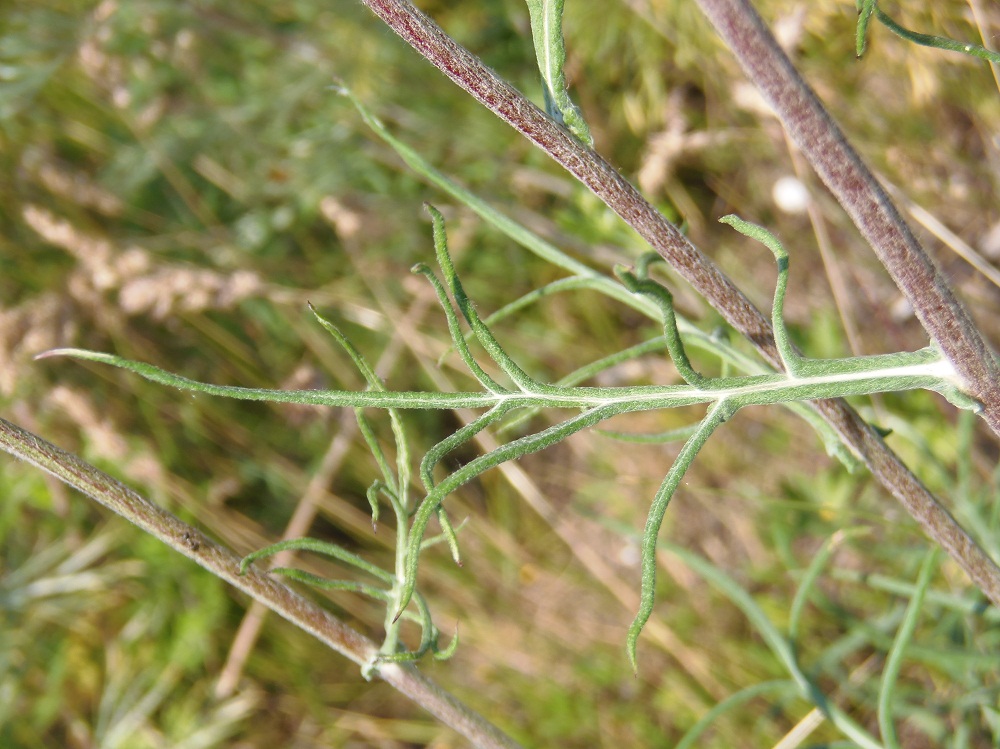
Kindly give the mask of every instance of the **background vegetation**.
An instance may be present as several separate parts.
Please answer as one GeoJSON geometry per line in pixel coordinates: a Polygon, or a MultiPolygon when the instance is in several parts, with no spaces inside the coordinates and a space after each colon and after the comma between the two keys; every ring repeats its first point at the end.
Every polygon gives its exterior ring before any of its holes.
{"type": "MultiPolygon", "coordinates": [[[[449,340],[429,288],[407,272],[433,253],[421,202],[434,200],[449,216],[451,246],[471,297],[487,312],[559,276],[409,172],[330,85],[338,77],[435,166],[580,258],[604,270],[643,251],[644,245],[577,184],[417,57],[356,2],[95,2],[10,0],[0,16],[0,400],[5,415],[111,472],[243,554],[277,539],[303,497],[319,506],[309,534],[337,541],[388,567],[390,533],[372,535],[365,492],[376,470],[347,413],[241,403],[173,392],[118,371],[30,357],[55,345],[75,345],[160,364],[196,379],[251,386],[359,388],[358,374],[307,314],[306,299],[341,324],[396,389],[449,387],[464,380],[451,359],[435,367],[449,340]]],[[[5,746],[458,746],[459,740],[386,688],[275,617],[267,621],[232,689],[217,689],[247,603],[212,577],[28,466],[0,460],[0,742],[5,746]]],[[[668,556],[657,612],[643,640],[640,679],[633,679],[622,649],[638,586],[636,533],[676,445],[627,446],[589,432],[468,486],[450,500],[463,529],[464,568],[455,568],[444,549],[427,555],[420,574],[442,630],[460,623],[463,644],[452,662],[422,666],[465,700],[530,745],[670,745],[727,695],[785,674],[741,610],[678,557],[668,556]]],[[[926,337],[851,225],[790,151],[781,131],[691,2],[568,2],[566,25],[573,90],[601,150],[765,308],[773,287],[773,263],[714,221],[730,211],[771,227],[792,250],[794,281],[786,308],[799,344],[814,357],[922,347],[926,337]],[[777,180],[795,174],[811,187],[815,214],[782,212],[771,193],[777,180]]],[[[805,569],[825,543],[836,547],[798,624],[797,649],[814,678],[873,731],[879,676],[929,544],[905,513],[867,479],[828,459],[809,427],[776,408],[744,412],[712,439],[668,515],[666,537],[728,574],[783,628],[805,569]]],[[[996,80],[982,61],[909,45],[876,27],[864,60],[854,59],[853,3],[756,3],[866,159],[914,205],[930,246],[988,336],[999,341],[997,282],[958,259],[970,245],[988,264],[1000,255],[1000,105],[996,80]]],[[[941,562],[897,687],[898,730],[905,746],[993,746],[1000,734],[998,619],[950,562],[941,562]]],[[[997,559],[996,442],[937,397],[910,393],[858,404],[893,433],[889,440],[997,559]]],[[[549,299],[496,329],[521,362],[549,378],[654,334],[654,327],[611,301],[583,292],[549,299]]],[[[542,100],[524,5],[518,0],[421,4],[445,29],[516,85],[542,100]]],[[[721,717],[700,746],[770,746],[809,717],[810,707],[786,694],[763,694],[721,717]]],[[[1000,25],[1000,11],[970,0],[888,10],[906,27],[990,44],[1000,25]]],[[[383,611],[357,596],[334,594],[329,605],[361,631],[379,636],[383,611]]],[[[667,383],[674,371],[656,356],[608,377],[667,383]]],[[[455,426],[453,414],[411,414],[426,448],[455,426]]],[[[684,413],[623,419],[622,429],[656,431],[684,425],[684,413]]],[[[676,289],[681,310],[710,330],[718,320],[683,286],[676,289]]],[[[821,723],[805,743],[838,738],[821,723]]]]}

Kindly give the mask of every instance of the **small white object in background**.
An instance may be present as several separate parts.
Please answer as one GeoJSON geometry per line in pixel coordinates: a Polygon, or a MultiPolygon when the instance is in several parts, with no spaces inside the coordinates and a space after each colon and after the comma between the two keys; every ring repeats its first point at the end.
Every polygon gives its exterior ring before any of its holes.
{"type": "Polygon", "coordinates": [[[983,254],[992,260],[1000,259],[1000,221],[992,225],[983,236],[980,241],[980,249],[983,254]]]}
{"type": "Polygon", "coordinates": [[[809,194],[804,184],[797,178],[793,176],[783,176],[776,181],[772,189],[772,198],[779,209],[790,214],[802,214],[807,210],[810,200],[809,194]]]}

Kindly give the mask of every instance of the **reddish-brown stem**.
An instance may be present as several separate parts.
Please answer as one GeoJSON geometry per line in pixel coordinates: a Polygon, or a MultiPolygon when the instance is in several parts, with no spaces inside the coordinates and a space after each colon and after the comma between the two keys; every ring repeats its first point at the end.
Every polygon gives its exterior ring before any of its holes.
{"type": "MultiPolygon", "coordinates": [[[[780,370],[781,364],[774,345],[770,323],[727,278],[601,156],[577,140],[448,35],[407,0],[362,0],[378,17],[425,58],[494,113],[529,139],[589,188],[636,231],[738,331],[750,340],[767,361],[780,370]]],[[[1000,607],[1000,570],[872,429],[844,401],[819,401],[815,407],[865,463],[883,486],[895,496],[936,542],[946,550],[992,602],[1000,607]]],[[[950,294],[937,287],[940,279],[936,277],[934,294],[945,304],[960,308],[950,294]]],[[[884,204],[880,204],[873,220],[889,213],[884,204]]],[[[975,368],[969,365],[959,371],[968,378],[975,368]]],[[[989,396],[989,391],[973,390],[975,397],[989,396]]],[[[983,364],[981,375],[988,379],[989,368],[983,364]]]]}
{"type": "MultiPolygon", "coordinates": [[[[379,651],[375,644],[337,619],[331,614],[270,577],[251,568],[244,574],[239,574],[240,558],[116,480],[74,455],[7,421],[0,419],[0,449],[50,473],[136,525],[240,590],[359,665],[367,663],[379,651]]],[[[486,749],[517,749],[520,745],[411,666],[388,664],[378,668],[380,677],[477,746],[486,749]]]]}
{"type": "Polygon", "coordinates": [[[879,182],[863,162],[807,83],[803,79],[748,0],[698,0],[702,10],[785,126],[786,131],[852,219],[910,303],[918,319],[964,380],[964,390],[984,405],[982,415],[994,432],[1000,437],[1000,367],[976,327],[879,182]]]}

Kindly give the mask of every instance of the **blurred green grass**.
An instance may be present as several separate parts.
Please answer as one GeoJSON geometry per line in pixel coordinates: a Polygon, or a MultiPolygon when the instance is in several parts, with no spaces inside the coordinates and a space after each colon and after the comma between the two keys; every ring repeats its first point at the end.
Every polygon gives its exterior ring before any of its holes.
{"type": "MultiPolygon", "coordinates": [[[[195,378],[251,386],[359,387],[349,362],[309,320],[307,299],[335,318],[371,360],[399,345],[388,381],[399,389],[436,387],[426,371],[448,343],[444,322],[407,269],[433,252],[420,204],[429,199],[448,212],[451,242],[472,299],[490,311],[557,276],[407,171],[329,85],[340,78],[436,167],[559,244],[604,269],[643,250],[637,238],[562,173],[398,42],[356,2],[94,2],[10,0],[0,16],[0,398],[5,416],[81,454],[242,553],[277,539],[344,422],[337,413],[189,397],[114,371],[29,358],[52,345],[75,345],[150,361],[195,378]],[[409,309],[414,333],[403,341],[396,326],[409,309]]],[[[396,695],[280,621],[268,620],[234,695],[220,700],[213,692],[247,603],[202,571],[31,469],[0,460],[0,743],[4,746],[458,746],[459,740],[396,695]]],[[[671,456],[671,447],[621,445],[590,433],[519,463],[561,518],[554,527],[498,472],[450,498],[457,520],[467,516],[461,570],[434,550],[421,573],[442,630],[460,623],[463,643],[454,661],[423,668],[530,746],[670,745],[726,695],[786,674],[733,603],[679,562],[667,560],[655,630],[641,642],[642,678],[632,679],[622,649],[635,589],[634,536],[671,456]],[[608,575],[597,577],[566,540],[601,553],[608,575]]],[[[796,168],[776,121],[757,106],[742,76],[691,3],[568,3],[569,74],[600,149],[669,214],[684,218],[691,237],[766,307],[774,281],[770,261],[714,224],[730,210],[771,227],[794,252],[788,311],[797,340],[814,356],[850,352],[809,220],[776,209],[770,187],[796,168]]],[[[807,426],[777,410],[743,413],[701,455],[668,517],[665,538],[697,552],[739,582],[781,627],[804,570],[825,540],[851,527],[811,595],[796,646],[811,675],[872,732],[881,668],[927,545],[912,521],[867,478],[830,463],[807,426]]],[[[906,44],[876,27],[866,59],[853,58],[853,4],[826,0],[814,3],[760,2],[759,9],[784,32],[804,73],[875,168],[973,245],[988,251],[997,216],[999,98],[991,71],[979,62],[906,44]]],[[[997,625],[955,567],[943,563],[898,687],[899,730],[905,746],[993,746],[999,731],[997,625]]],[[[997,557],[996,442],[931,396],[909,394],[862,406],[893,431],[890,442],[997,557]]],[[[497,330],[531,370],[554,377],[653,332],[613,303],[583,293],[549,299],[497,330]]],[[[924,335],[846,219],[814,184],[862,354],[923,345],[924,335]]],[[[421,7],[504,76],[539,99],[525,9],[514,0],[468,4],[428,2],[421,7]]],[[[370,534],[364,493],[376,470],[363,445],[356,442],[321,496],[313,531],[389,566],[388,533],[370,534]]],[[[809,713],[800,699],[758,697],[721,718],[698,746],[771,746],[809,713]]],[[[999,293],[938,241],[928,244],[996,342],[999,293]]],[[[940,2],[898,16],[907,26],[978,40],[967,2],[940,2]]],[[[378,638],[383,612],[366,601],[338,594],[328,604],[355,627],[378,638]]],[[[449,413],[411,415],[424,448],[455,427],[449,413]]],[[[677,289],[682,310],[710,328],[718,322],[684,287],[677,289]]],[[[626,374],[660,382],[672,376],[667,362],[649,359],[626,374]]],[[[681,425],[668,413],[626,425],[651,432],[681,425]]],[[[809,740],[815,745],[838,737],[823,724],[809,740]]],[[[997,10],[979,8],[994,31],[997,10]]]]}

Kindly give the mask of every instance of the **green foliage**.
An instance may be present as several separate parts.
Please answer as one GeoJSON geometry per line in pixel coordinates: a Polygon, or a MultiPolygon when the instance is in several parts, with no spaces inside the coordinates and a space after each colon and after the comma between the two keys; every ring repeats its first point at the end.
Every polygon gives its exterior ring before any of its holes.
{"type": "MultiPolygon", "coordinates": [[[[413,296],[401,280],[407,265],[427,258],[426,231],[411,219],[422,200],[464,206],[447,211],[455,264],[483,307],[482,323],[527,372],[559,371],[553,387],[616,383],[623,375],[662,384],[674,375],[645,319],[660,316],[657,293],[637,294],[592,267],[638,262],[635,237],[385,34],[355,3],[273,5],[125,3],[106,20],[89,17],[92,4],[14,2],[5,8],[0,103],[0,164],[12,176],[1,188],[0,301],[5,313],[50,292],[60,306],[25,309],[44,345],[114,350],[130,360],[163,361],[197,379],[268,386],[315,360],[327,371],[296,386],[347,391],[370,384],[302,311],[306,299],[338,313],[338,327],[374,362],[413,296]],[[78,296],[86,260],[40,237],[20,216],[29,201],[64,217],[83,234],[149,250],[153,268],[166,273],[176,264],[226,275],[251,268],[268,287],[230,306],[124,311],[117,286],[78,296]],[[333,195],[365,228],[351,239],[323,224],[321,202],[333,195]],[[110,67],[88,72],[77,44],[91,34],[110,67]],[[44,166],[76,176],[69,194],[38,177],[44,166]],[[467,208],[500,233],[471,230],[467,208]],[[349,98],[330,94],[333,76],[349,98]],[[382,123],[361,102],[377,102],[382,123]]],[[[426,550],[413,605],[394,623],[400,558],[413,538],[388,489],[403,470],[389,445],[427,455],[461,424],[449,413],[405,414],[406,442],[372,417],[331,486],[313,534],[392,576],[391,581],[338,562],[338,573],[311,558],[294,577],[369,586],[361,596],[333,594],[330,605],[371,632],[415,619],[424,629],[411,646],[385,639],[386,659],[421,652],[431,630],[419,602],[462,622],[463,642],[453,669],[427,664],[536,744],[591,746],[599,739],[625,746],[682,740],[699,747],[773,743],[813,706],[813,684],[870,730],[891,711],[898,728],[938,745],[994,743],[996,618],[944,562],[927,583],[918,622],[906,609],[922,588],[923,543],[866,480],[827,465],[798,421],[756,408],[714,438],[690,475],[682,510],[666,517],[662,555],[683,543],[696,563],[656,588],[661,605],[644,635],[642,679],[622,673],[620,593],[607,593],[579,560],[594,548],[613,565],[640,546],[634,520],[673,453],[668,447],[577,441],[518,461],[557,502],[557,513],[537,516],[497,474],[454,494],[440,507],[473,520],[459,533],[467,558],[459,572],[426,550]],[[578,518],[583,495],[612,537],[556,542],[553,529],[578,518]],[[905,654],[895,682],[853,675],[892,652],[905,654]],[[382,478],[368,496],[389,515],[372,535],[365,496],[375,470],[382,478]],[[894,647],[906,621],[918,625],[908,648],[894,647]],[[733,593],[752,592],[756,611],[733,593]],[[662,639],[661,620],[677,640],[662,639]]],[[[94,587],[3,610],[7,665],[0,680],[4,746],[65,743],[66,727],[140,719],[114,734],[129,747],[140,731],[172,745],[254,744],[449,741],[434,724],[344,674],[343,664],[281,625],[270,625],[249,663],[246,699],[212,703],[212,685],[244,605],[133,533],[114,533],[116,551],[83,567],[94,587]],[[174,653],[188,652],[181,679],[164,692],[151,689],[174,653]],[[152,713],[133,710],[149,694],[160,700],[152,713]],[[259,685],[270,692],[267,709],[254,707],[259,685]],[[106,648],[116,669],[104,683],[106,648]]],[[[636,4],[569,3],[575,96],[624,175],[637,175],[657,134],[675,125],[684,145],[650,195],[659,204],[682,207],[693,237],[746,279],[749,294],[768,288],[772,274],[713,224],[721,204],[795,239],[797,279],[787,313],[797,341],[815,352],[813,321],[833,317],[802,219],[774,212],[767,188],[790,165],[766,120],[734,101],[741,79],[691,4],[636,4]]],[[[159,497],[241,551],[267,546],[312,477],[338,423],[308,407],[273,408],[177,394],[101,371],[43,368],[12,357],[21,373],[10,413],[37,413],[41,426],[159,497]],[[45,400],[48,389],[77,383],[106,424],[45,400]],[[105,453],[89,422],[128,436],[129,453],[105,453]],[[140,461],[155,461],[171,480],[140,478],[140,461]]],[[[974,239],[985,235],[995,196],[977,133],[995,132],[995,86],[962,58],[948,55],[931,76],[945,93],[923,109],[903,81],[927,81],[902,46],[878,65],[848,64],[842,3],[815,3],[806,14],[801,61],[843,104],[842,113],[881,169],[974,239]]],[[[966,418],[957,438],[938,397],[910,394],[869,415],[892,430],[889,439],[988,544],[998,536],[995,463],[966,418]]],[[[108,542],[93,512],[62,510],[41,481],[3,464],[4,596],[59,577],[37,554],[55,548],[56,567],[90,540],[108,542]],[[34,500],[17,502],[28,483],[34,500]]],[[[536,80],[523,4],[426,4],[442,25],[523,86],[536,80]]],[[[918,329],[880,313],[893,299],[835,216],[824,209],[842,261],[864,292],[853,299],[868,351],[920,346],[918,329]]],[[[721,341],[684,290],[670,281],[681,311],[676,322],[694,370],[764,374],[742,343],[721,341]]],[[[437,387],[418,364],[444,356],[433,324],[420,321],[409,342],[420,352],[389,373],[395,386],[413,394],[437,387]]],[[[637,412],[602,429],[676,438],[691,409],[637,412]]],[[[549,416],[527,400],[493,424],[511,441],[549,416]]],[[[436,488],[485,449],[457,442],[429,478],[436,488]]],[[[941,4],[916,27],[966,29],[959,12],[941,4]]],[[[478,357],[481,375],[510,390],[518,389],[491,357],[478,357]]],[[[987,324],[995,317],[990,295],[969,281],[987,324]]],[[[816,742],[842,741],[845,733],[827,723],[816,742]]],[[[782,21],[782,4],[759,3],[765,17],[782,21]]],[[[806,404],[790,403],[796,414],[818,421],[806,404]]],[[[438,407],[462,405],[435,389],[438,407]]],[[[636,583],[626,566],[617,590],[636,583]]],[[[425,491],[410,487],[411,512],[425,491]]],[[[849,350],[843,338],[821,348],[849,350]]]]}
{"type": "MultiPolygon", "coordinates": [[[[924,388],[942,393],[957,405],[976,411],[978,404],[959,390],[951,365],[932,347],[913,352],[833,360],[810,360],[797,355],[783,320],[789,268],[788,253],[773,234],[732,215],[721,220],[769,247],[777,261],[778,279],[773,306],[775,338],[786,371],[782,374],[708,378],[693,370],[678,330],[671,293],[647,276],[651,257],[643,258],[635,273],[620,266],[616,272],[629,292],[650,298],[661,312],[665,345],[685,385],[669,386],[594,387],[547,385],[532,378],[507,354],[466,295],[448,251],[444,217],[430,205],[437,262],[456,306],[478,341],[511,384],[501,385],[474,359],[443,285],[426,265],[416,265],[413,270],[429,279],[443,308],[455,349],[483,389],[481,393],[388,392],[367,361],[336,327],[317,315],[319,321],[348,353],[370,387],[366,392],[320,391],[273,391],[213,385],[195,382],[148,365],[105,354],[62,348],[45,355],[65,355],[124,367],[159,383],[206,393],[250,400],[356,407],[361,430],[384,476],[368,493],[376,523],[379,495],[384,493],[396,515],[397,574],[381,571],[349,552],[315,540],[285,541],[248,557],[244,563],[288,549],[318,550],[377,577],[389,590],[344,581],[321,583],[328,587],[354,590],[388,603],[387,638],[379,657],[389,660],[414,659],[436,648],[437,634],[422,597],[415,598],[424,635],[417,652],[398,654],[395,625],[415,594],[418,564],[430,519],[437,515],[452,549],[456,550],[456,538],[442,506],[445,498],[461,485],[504,463],[553,446],[583,429],[625,413],[709,403],[709,412],[689,436],[653,500],[642,540],[642,592],[640,608],[627,636],[627,654],[635,671],[637,639],[652,613],[655,600],[658,537],[666,510],[689,466],[717,428],[747,406],[924,388]],[[483,414],[430,449],[421,460],[420,475],[425,495],[415,511],[409,509],[409,452],[399,409],[442,409],[451,407],[488,408],[483,414]],[[518,409],[571,408],[581,413],[546,429],[520,437],[466,464],[437,482],[433,470],[445,457],[518,409]],[[388,408],[396,443],[397,467],[394,473],[360,408],[388,408]],[[412,513],[412,525],[407,536],[406,525],[412,513]]],[[[281,569],[302,581],[319,585],[317,576],[281,569]]]]}
{"type": "Polygon", "coordinates": [[[542,76],[547,113],[564,125],[579,139],[588,145],[593,145],[593,139],[582,113],[569,97],[564,70],[566,52],[562,29],[564,0],[526,0],[529,9],[532,33],[539,69],[542,76]]]}
{"type": "Polygon", "coordinates": [[[939,36],[929,35],[912,31],[901,26],[879,8],[877,0],[857,0],[859,15],[856,36],[857,57],[861,57],[864,53],[867,43],[867,33],[872,16],[900,37],[910,42],[924,46],[957,52],[982,59],[1000,65],[1000,54],[975,43],[965,43],[939,36]]]}
{"type": "Polygon", "coordinates": [[[109,747],[200,746],[221,745],[237,734],[259,701],[254,691],[219,701],[212,700],[209,686],[197,678],[217,644],[215,636],[225,621],[225,588],[211,576],[193,575],[190,565],[177,565],[172,551],[136,530],[97,518],[85,505],[74,504],[72,514],[60,518],[46,505],[49,498],[40,477],[6,475],[4,504],[9,520],[26,511],[35,513],[37,547],[32,549],[20,524],[5,522],[0,529],[5,564],[0,574],[0,626],[5,634],[0,647],[0,744],[13,747],[40,745],[70,719],[79,739],[109,747]],[[82,537],[64,533],[66,523],[88,532],[82,537]],[[125,622],[120,630],[108,626],[120,616],[125,622]],[[128,545],[128,555],[118,551],[128,545]]]}

